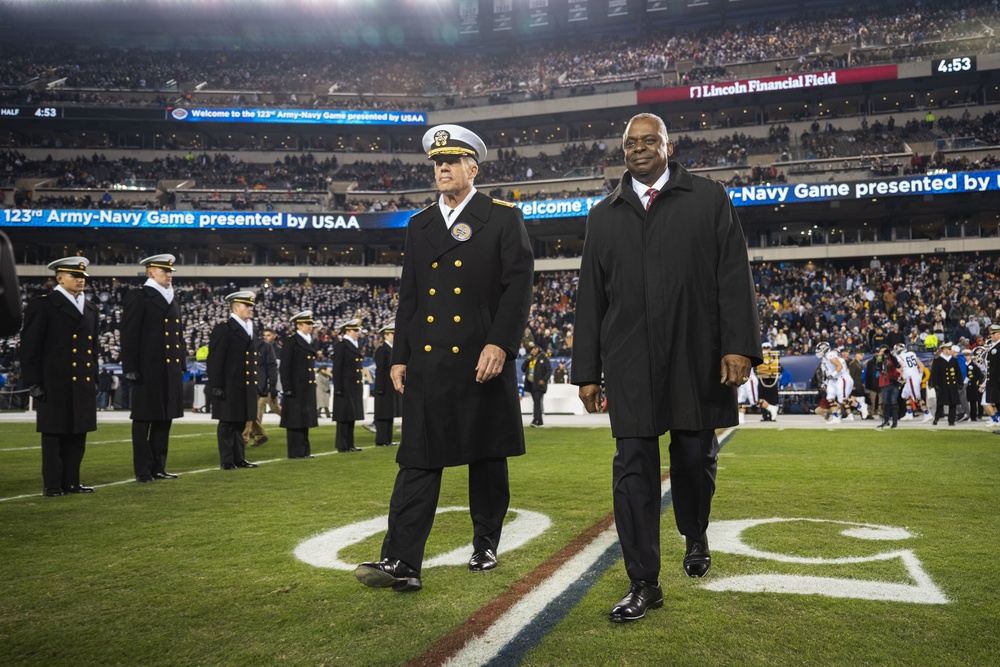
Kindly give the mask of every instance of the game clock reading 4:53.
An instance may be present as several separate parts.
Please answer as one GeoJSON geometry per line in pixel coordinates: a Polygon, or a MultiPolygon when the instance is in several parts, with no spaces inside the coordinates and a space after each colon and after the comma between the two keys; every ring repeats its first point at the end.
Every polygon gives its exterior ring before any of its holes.
{"type": "Polygon", "coordinates": [[[957,57],[931,60],[933,74],[946,74],[972,72],[976,71],[976,60],[975,56],[967,56],[963,57],[957,57]]]}

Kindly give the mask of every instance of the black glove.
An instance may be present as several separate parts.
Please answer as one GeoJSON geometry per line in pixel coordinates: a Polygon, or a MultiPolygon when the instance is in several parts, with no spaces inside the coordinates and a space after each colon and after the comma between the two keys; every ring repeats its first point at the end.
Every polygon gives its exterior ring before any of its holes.
{"type": "Polygon", "coordinates": [[[125,378],[131,381],[135,384],[140,385],[142,384],[142,376],[140,372],[136,371],[132,371],[125,374],[125,378]]]}
{"type": "Polygon", "coordinates": [[[41,385],[35,384],[29,387],[29,395],[35,399],[40,402],[46,402],[46,393],[44,389],[41,385]]]}
{"type": "Polygon", "coordinates": [[[265,389],[260,389],[258,388],[257,392],[259,397],[264,397],[268,396],[269,392],[265,389]]]}
{"type": "Polygon", "coordinates": [[[272,389],[269,393],[271,398],[273,399],[277,399],[278,395],[278,391],[276,389],[272,389]]]}
{"type": "Polygon", "coordinates": [[[295,397],[295,393],[294,391],[284,390],[283,395],[287,398],[295,397]]]}
{"type": "Polygon", "coordinates": [[[376,391],[376,394],[380,396],[381,396],[385,395],[385,391],[376,391]]]}
{"type": "Polygon", "coordinates": [[[341,391],[335,391],[335,396],[343,396],[345,392],[341,391]]]}
{"type": "Polygon", "coordinates": [[[212,396],[217,399],[221,400],[225,400],[226,394],[224,388],[220,387],[213,387],[212,390],[212,396]]]}

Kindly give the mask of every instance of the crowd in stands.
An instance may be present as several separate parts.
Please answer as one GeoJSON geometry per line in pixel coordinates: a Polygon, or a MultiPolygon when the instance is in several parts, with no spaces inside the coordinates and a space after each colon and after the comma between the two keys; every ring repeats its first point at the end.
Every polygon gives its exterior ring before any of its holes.
{"type": "MultiPolygon", "coordinates": [[[[373,107],[387,103],[370,94],[445,95],[447,106],[462,106],[464,97],[489,97],[491,102],[542,98],[559,88],[576,92],[595,82],[657,78],[655,85],[683,85],[728,77],[725,66],[776,59],[797,58],[792,70],[883,61],[898,62],[936,52],[935,44],[974,37],[984,42],[982,49],[992,49],[994,29],[1000,22],[1000,11],[995,0],[942,0],[936,3],[906,2],[846,8],[826,14],[813,12],[790,18],[776,18],[688,30],[651,30],[639,38],[597,37],[551,42],[543,46],[523,46],[499,52],[466,53],[463,58],[442,58],[434,52],[379,50],[339,50],[318,54],[314,51],[228,50],[143,51],[135,49],[13,44],[0,46],[0,87],[8,87],[5,99],[24,99],[29,82],[64,80],[65,88],[82,90],[37,94],[30,102],[50,101],[53,96],[78,95],[82,103],[92,102],[93,89],[104,90],[119,103],[132,103],[121,91],[171,91],[205,82],[209,90],[236,91],[213,100],[225,105],[373,107]],[[832,46],[853,46],[850,58],[830,54],[832,46]],[[330,91],[358,94],[354,101],[326,94],[330,91]],[[676,75],[677,62],[693,62],[691,70],[676,75]],[[266,101],[256,96],[260,90],[271,94],[266,101]]],[[[163,105],[166,98],[159,96],[140,103],[163,105]]]]}

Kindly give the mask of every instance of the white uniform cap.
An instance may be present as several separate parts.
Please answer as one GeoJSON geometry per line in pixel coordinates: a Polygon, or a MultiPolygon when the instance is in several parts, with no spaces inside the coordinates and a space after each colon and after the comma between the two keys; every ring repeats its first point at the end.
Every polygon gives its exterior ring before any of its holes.
{"type": "Polygon", "coordinates": [[[86,270],[90,263],[87,258],[78,256],[73,256],[64,258],[54,261],[47,265],[47,269],[59,272],[65,272],[84,277],[90,277],[86,270]]]}
{"type": "Polygon", "coordinates": [[[359,318],[355,318],[350,320],[346,321],[339,325],[338,329],[345,331],[350,330],[361,330],[361,322],[359,318]]]}
{"type": "Polygon", "coordinates": [[[423,148],[430,160],[438,156],[470,156],[478,162],[484,160],[487,154],[487,147],[481,138],[466,128],[456,125],[444,124],[430,128],[424,135],[422,141],[423,148]]]}
{"type": "Polygon", "coordinates": [[[250,305],[255,305],[256,293],[248,290],[241,290],[243,291],[238,291],[225,296],[225,300],[229,303],[242,303],[250,305]]]}
{"type": "Polygon", "coordinates": [[[293,324],[303,323],[314,324],[313,311],[309,310],[304,310],[297,313],[290,318],[289,322],[293,324]]]}
{"type": "Polygon", "coordinates": [[[392,320],[379,329],[377,333],[394,333],[395,329],[395,322],[396,321],[392,320]]]}
{"type": "Polygon", "coordinates": [[[176,260],[175,256],[171,254],[160,254],[145,258],[139,261],[139,264],[147,267],[159,268],[170,271],[174,271],[174,263],[176,260]]]}

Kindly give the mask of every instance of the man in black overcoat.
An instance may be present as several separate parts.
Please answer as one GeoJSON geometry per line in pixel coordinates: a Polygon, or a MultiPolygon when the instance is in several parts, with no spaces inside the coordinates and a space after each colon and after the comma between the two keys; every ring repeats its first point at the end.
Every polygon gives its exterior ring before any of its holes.
{"type": "Polygon", "coordinates": [[[93,493],[95,489],[80,484],[80,467],[85,452],[86,434],[97,429],[96,404],[98,371],[97,342],[99,331],[99,311],[84,295],[89,260],[83,257],[67,257],[48,264],[48,268],[55,271],[56,287],[50,293],[33,298],[26,307],[21,334],[20,355],[23,380],[35,402],[37,431],[41,433],[43,488],[44,496],[62,496],[67,493],[93,493]]]}
{"type": "Polygon", "coordinates": [[[175,479],[179,476],[166,471],[169,435],[173,419],[183,417],[183,378],[186,354],[180,310],[172,285],[175,257],[169,253],[145,258],[139,262],[146,268],[147,280],[141,288],[129,291],[125,297],[121,323],[121,359],[123,375],[132,383],[131,401],[133,466],[137,481],[147,483],[159,479],[175,479]]]}
{"type": "Polygon", "coordinates": [[[316,391],[316,370],[317,346],[312,336],[314,323],[312,310],[305,310],[295,314],[290,320],[296,331],[283,342],[279,370],[283,392],[283,404],[280,425],[286,429],[288,459],[312,458],[309,437],[309,429],[318,426],[316,391]]]}
{"type": "Polygon", "coordinates": [[[355,421],[364,419],[362,365],[364,355],[359,343],[361,324],[360,317],[344,323],[341,327],[341,338],[334,347],[332,366],[332,382],[334,390],[332,421],[336,422],[336,449],[341,453],[362,451],[354,443],[355,421]]]}
{"type": "Polygon", "coordinates": [[[631,588],[611,610],[610,621],[635,621],[664,603],[659,583],[661,478],[658,436],[670,431],[670,477],[676,525],[687,541],[683,567],[688,576],[703,577],[711,565],[707,534],[719,448],[714,429],[738,424],[736,387],[748,380],[751,368],[763,362],[755,294],[741,223],[723,185],[691,173],[669,157],[674,152],[662,120],[651,114],[639,114],[630,121],[622,138],[627,171],[613,192],[589,211],[575,318],[572,379],[588,412],[597,412],[602,378],[605,384],[616,451],[613,468],[614,512],[631,588]]]}
{"type": "Polygon", "coordinates": [[[227,320],[216,325],[210,334],[207,364],[208,384],[213,419],[218,420],[217,435],[221,469],[228,470],[259,467],[245,459],[245,443],[242,433],[246,423],[254,418],[257,404],[256,355],[253,322],[256,294],[251,291],[237,291],[226,296],[225,300],[230,304],[230,315],[227,320]]]}
{"type": "Polygon", "coordinates": [[[427,130],[422,144],[433,164],[440,200],[409,219],[390,372],[395,387],[403,394],[404,432],[396,459],[400,467],[390,501],[388,530],[382,544],[381,561],[360,564],[354,574],[364,585],[408,591],[421,589],[420,569],[438,501],[443,467],[468,465],[473,539],[469,571],[482,572],[495,568],[502,525],[509,503],[507,457],[524,454],[524,439],[515,362],[532,299],[533,259],[522,216],[515,205],[492,199],[476,190],[473,183],[487,150],[479,136],[457,125],[441,125],[427,130]]]}
{"type": "Polygon", "coordinates": [[[529,392],[533,401],[533,418],[530,425],[537,427],[543,426],[544,404],[544,396],[547,390],[548,382],[551,375],[551,364],[537,345],[531,345],[529,355],[521,365],[521,370],[524,374],[524,380],[523,384],[525,392],[529,392]]]}
{"type": "Polygon", "coordinates": [[[390,377],[391,357],[395,331],[395,322],[390,322],[379,331],[383,336],[383,342],[376,350],[374,356],[376,368],[374,384],[374,402],[375,442],[376,446],[389,446],[399,444],[392,441],[394,419],[402,415],[402,396],[395,388],[390,377]]]}
{"type": "Polygon", "coordinates": [[[989,328],[990,339],[986,346],[986,368],[984,388],[984,400],[988,408],[987,413],[994,425],[997,423],[996,415],[1000,405],[1000,324],[992,324],[989,328]]]}
{"type": "Polygon", "coordinates": [[[946,344],[940,347],[938,353],[931,366],[928,386],[933,386],[935,390],[937,403],[933,425],[937,425],[943,415],[945,406],[948,406],[948,426],[954,426],[956,422],[956,408],[960,401],[959,392],[963,382],[961,370],[952,345],[946,344]]]}
{"type": "Polygon", "coordinates": [[[261,337],[255,337],[257,367],[256,371],[258,400],[255,419],[247,423],[242,434],[244,440],[251,446],[259,446],[265,444],[269,439],[267,431],[263,424],[263,417],[267,406],[280,417],[282,411],[278,399],[278,359],[274,348],[277,337],[274,331],[265,327],[261,337]]]}

